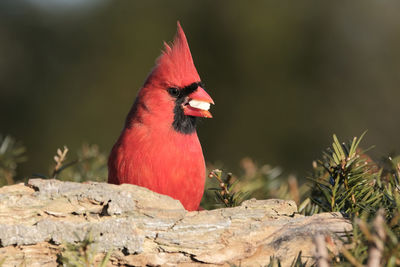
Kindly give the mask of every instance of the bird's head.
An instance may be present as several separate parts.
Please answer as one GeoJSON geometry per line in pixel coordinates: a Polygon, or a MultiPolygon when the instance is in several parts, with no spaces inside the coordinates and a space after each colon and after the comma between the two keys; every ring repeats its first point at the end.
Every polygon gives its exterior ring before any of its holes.
{"type": "Polygon", "coordinates": [[[171,45],[164,43],[165,48],[161,55],[157,60],[156,65],[145,82],[143,94],[152,99],[152,105],[158,105],[173,110],[174,115],[172,124],[175,129],[180,132],[189,134],[195,131],[195,127],[196,117],[213,118],[209,111],[210,105],[215,103],[205,90],[204,86],[194,65],[193,61],[186,37],[179,22],[177,24],[177,32],[173,42],[171,45]]]}

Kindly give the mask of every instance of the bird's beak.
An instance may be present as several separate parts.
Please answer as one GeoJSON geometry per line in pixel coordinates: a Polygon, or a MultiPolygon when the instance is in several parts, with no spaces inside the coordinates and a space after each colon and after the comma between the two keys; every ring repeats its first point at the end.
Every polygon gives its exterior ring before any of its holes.
{"type": "Polygon", "coordinates": [[[200,87],[198,87],[196,91],[195,91],[189,95],[188,94],[187,100],[183,105],[183,110],[185,115],[192,116],[203,117],[208,118],[212,118],[212,114],[208,111],[210,107],[210,104],[214,104],[214,101],[212,99],[204,89],[200,87]]]}

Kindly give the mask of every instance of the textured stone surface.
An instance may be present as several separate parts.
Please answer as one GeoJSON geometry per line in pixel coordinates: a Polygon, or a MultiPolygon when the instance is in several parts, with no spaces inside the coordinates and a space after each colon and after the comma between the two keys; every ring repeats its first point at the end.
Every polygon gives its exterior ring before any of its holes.
{"type": "Polygon", "coordinates": [[[53,180],[31,179],[27,185],[21,184],[0,188],[0,259],[7,257],[3,266],[17,266],[24,262],[29,266],[57,266],[56,260],[61,244],[79,242],[90,232],[99,254],[113,250],[109,266],[127,264],[135,266],[180,265],[184,266],[241,264],[241,266],[255,266],[268,264],[270,256],[274,255],[282,260],[284,264],[289,264],[301,249],[305,258],[313,257],[313,236],[319,232],[332,238],[332,251],[339,249],[340,245],[337,236],[351,229],[351,224],[336,213],[327,213],[306,217],[296,213],[297,207],[293,201],[273,200],[248,200],[239,207],[197,212],[187,212],[177,200],[154,193],[144,188],[132,185],[113,185],[102,183],[87,183],[83,184],[53,180]]]}

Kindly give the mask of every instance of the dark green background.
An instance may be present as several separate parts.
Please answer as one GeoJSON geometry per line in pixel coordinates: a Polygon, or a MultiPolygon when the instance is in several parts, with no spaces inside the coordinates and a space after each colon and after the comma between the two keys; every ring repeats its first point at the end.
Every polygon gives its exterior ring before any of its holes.
{"type": "Polygon", "coordinates": [[[32,0],[28,1],[2,0],[0,6],[0,133],[13,135],[27,145],[29,161],[21,166],[19,175],[26,176],[34,172],[47,172],[56,148],[66,145],[73,151],[84,142],[97,143],[107,153],[118,136],[129,108],[161,50],[163,41],[171,41],[176,31],[176,21],[180,20],[186,33],[197,68],[216,104],[212,109],[213,119],[203,120],[198,129],[206,160],[212,162],[222,162],[227,169],[236,170],[240,159],[245,156],[253,157],[258,162],[281,166],[287,171],[303,177],[310,168],[312,160],[320,156],[320,151],[329,145],[334,132],[344,141],[369,129],[363,147],[375,144],[374,154],[377,158],[399,149],[400,72],[400,2],[388,1],[239,1],[86,1],[84,5],[64,4],[68,1],[32,0]]]}

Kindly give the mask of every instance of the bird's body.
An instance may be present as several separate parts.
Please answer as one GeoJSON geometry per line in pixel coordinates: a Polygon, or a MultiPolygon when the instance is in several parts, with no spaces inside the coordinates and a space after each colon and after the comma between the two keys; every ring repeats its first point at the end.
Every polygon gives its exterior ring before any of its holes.
{"type": "Polygon", "coordinates": [[[208,110],[209,104],[213,102],[204,89],[193,63],[188,45],[183,31],[178,22],[178,31],[172,46],[165,45],[165,50],[157,62],[155,67],[140,90],[133,106],[127,117],[125,126],[109,157],[109,182],[115,184],[129,183],[145,187],[158,193],[168,195],[179,200],[187,210],[197,210],[203,194],[205,178],[205,164],[201,146],[196,131],[196,117],[212,117],[208,110]]]}

